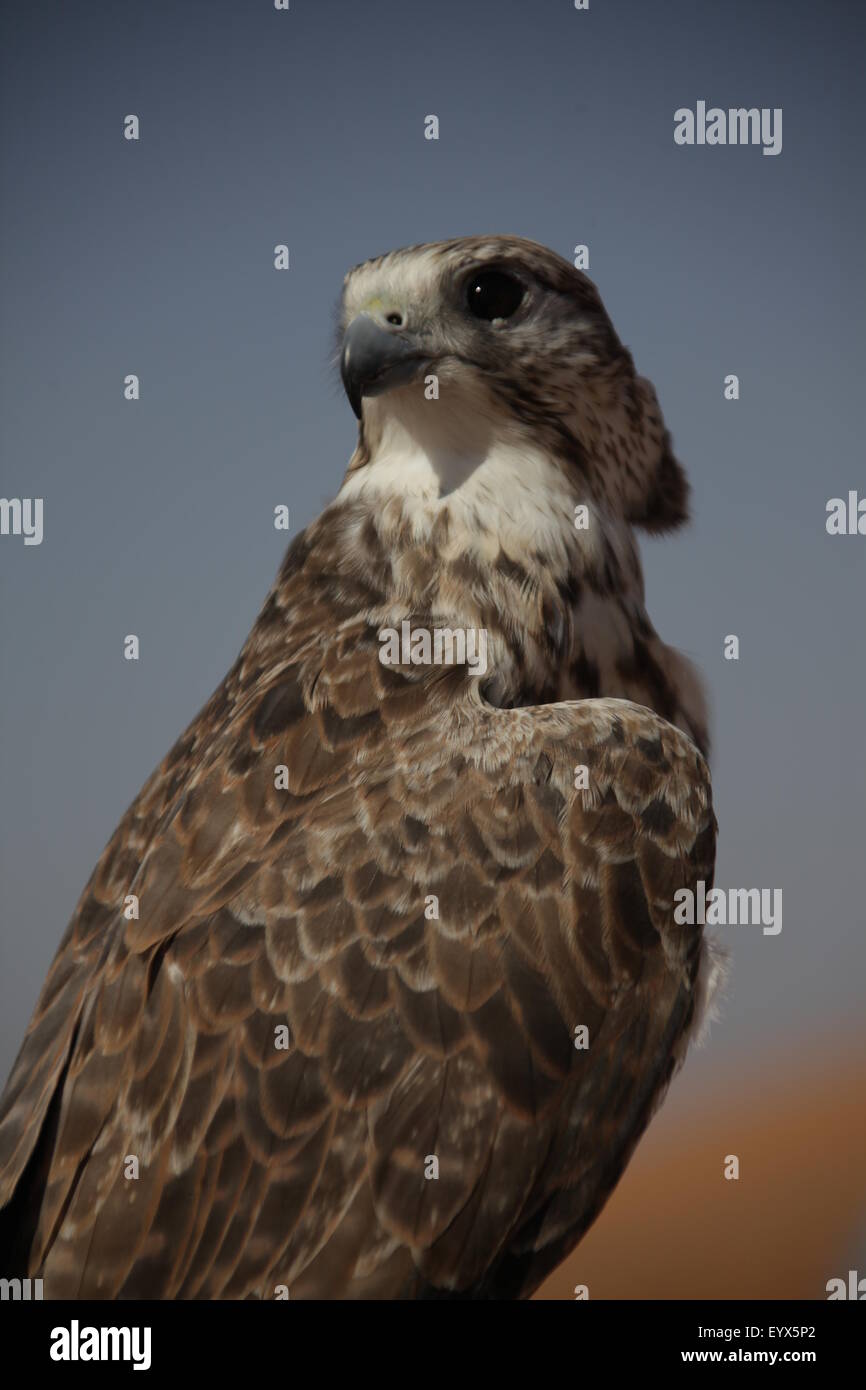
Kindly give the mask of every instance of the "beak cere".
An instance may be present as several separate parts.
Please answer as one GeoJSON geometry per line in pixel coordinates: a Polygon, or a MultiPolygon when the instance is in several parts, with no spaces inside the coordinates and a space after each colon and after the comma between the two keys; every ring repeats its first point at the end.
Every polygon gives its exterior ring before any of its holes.
{"type": "Polygon", "coordinates": [[[363,397],[378,395],[397,386],[406,384],[417,376],[428,357],[420,351],[418,344],[403,333],[380,324],[367,313],[360,313],[348,326],[344,335],[341,362],[341,377],[349,401],[356,416],[361,419],[363,397]]]}

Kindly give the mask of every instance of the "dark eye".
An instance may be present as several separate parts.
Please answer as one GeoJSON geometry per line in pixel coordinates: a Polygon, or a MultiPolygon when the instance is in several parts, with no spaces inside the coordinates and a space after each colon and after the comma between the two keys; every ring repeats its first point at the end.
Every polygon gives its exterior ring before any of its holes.
{"type": "Polygon", "coordinates": [[[517,310],[524,296],[524,286],[511,276],[501,271],[490,270],[480,272],[472,276],[467,285],[466,294],[466,302],[470,313],[477,318],[489,321],[500,318],[508,318],[517,310]]]}

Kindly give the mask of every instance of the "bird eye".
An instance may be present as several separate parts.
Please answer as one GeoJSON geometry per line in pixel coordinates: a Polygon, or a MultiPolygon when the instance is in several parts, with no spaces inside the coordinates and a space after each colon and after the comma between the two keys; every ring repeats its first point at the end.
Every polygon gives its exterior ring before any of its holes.
{"type": "Polygon", "coordinates": [[[524,297],[524,286],[511,276],[501,271],[490,270],[477,273],[468,281],[466,292],[466,302],[469,312],[475,317],[488,321],[507,318],[514,314],[524,297]]]}

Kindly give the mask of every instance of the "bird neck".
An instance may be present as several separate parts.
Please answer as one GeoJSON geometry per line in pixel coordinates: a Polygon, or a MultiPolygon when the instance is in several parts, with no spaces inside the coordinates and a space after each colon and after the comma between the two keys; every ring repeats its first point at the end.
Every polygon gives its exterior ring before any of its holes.
{"type": "Polygon", "coordinates": [[[383,644],[381,659],[427,665],[431,691],[441,689],[441,664],[455,659],[492,705],[510,707],[600,696],[632,699],[684,728],[703,748],[707,742],[700,684],[685,659],[661,642],[645,612],[640,561],[630,526],[613,517],[570,477],[566,466],[500,438],[456,488],[444,490],[427,449],[383,448],[364,465],[351,467],[338,497],[291,549],[278,586],[297,582],[304,604],[278,600],[290,627],[282,636],[291,645],[311,639],[309,613],[321,604],[332,631],[383,644]]]}

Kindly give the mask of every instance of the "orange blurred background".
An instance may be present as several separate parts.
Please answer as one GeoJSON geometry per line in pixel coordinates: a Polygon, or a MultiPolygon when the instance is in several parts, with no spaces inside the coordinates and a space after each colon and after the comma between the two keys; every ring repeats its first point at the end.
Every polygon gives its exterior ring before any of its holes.
{"type": "Polygon", "coordinates": [[[613,1196],[583,1241],[537,1293],[537,1299],[574,1299],[574,1285],[586,1284],[590,1299],[826,1299],[826,1281],[856,1267],[866,1277],[866,1047],[854,1058],[835,1043],[743,1066],[742,1080],[732,1087],[729,1071],[701,1087],[676,1077],[664,1106],[654,1118],[613,1196]],[[725,1180],[724,1161],[727,1154],[739,1156],[740,1179],[725,1180]]]}

